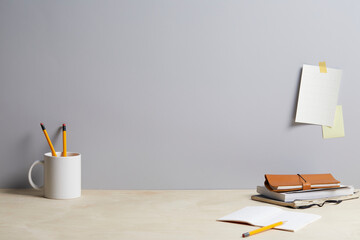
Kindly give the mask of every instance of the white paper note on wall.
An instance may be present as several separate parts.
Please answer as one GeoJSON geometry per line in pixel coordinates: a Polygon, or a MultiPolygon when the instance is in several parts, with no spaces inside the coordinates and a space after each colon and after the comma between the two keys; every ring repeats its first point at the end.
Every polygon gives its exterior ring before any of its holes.
{"type": "Polygon", "coordinates": [[[327,68],[327,73],[321,73],[319,66],[304,65],[303,65],[301,81],[295,122],[329,126],[333,126],[338,96],[342,73],[342,70],[327,68]]]}

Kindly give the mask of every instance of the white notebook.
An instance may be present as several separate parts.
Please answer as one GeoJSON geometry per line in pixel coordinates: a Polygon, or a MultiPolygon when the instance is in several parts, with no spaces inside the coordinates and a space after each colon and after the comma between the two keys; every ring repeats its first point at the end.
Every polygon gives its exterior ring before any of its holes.
{"type": "Polygon", "coordinates": [[[284,192],[276,192],[268,190],[266,187],[262,186],[257,186],[257,192],[260,194],[270,198],[286,202],[292,202],[296,200],[309,200],[323,198],[342,196],[351,195],[354,193],[354,188],[353,186],[349,186],[341,185],[341,186],[336,188],[320,189],[315,189],[298,191],[284,192]]]}
{"type": "Polygon", "coordinates": [[[285,223],[279,226],[275,227],[275,229],[278,229],[290,231],[296,231],[313,222],[321,218],[320,215],[298,212],[282,210],[282,209],[276,207],[260,206],[249,206],[218,219],[220,221],[224,221],[245,223],[250,224],[256,226],[266,226],[282,221],[286,221],[285,223]]]}

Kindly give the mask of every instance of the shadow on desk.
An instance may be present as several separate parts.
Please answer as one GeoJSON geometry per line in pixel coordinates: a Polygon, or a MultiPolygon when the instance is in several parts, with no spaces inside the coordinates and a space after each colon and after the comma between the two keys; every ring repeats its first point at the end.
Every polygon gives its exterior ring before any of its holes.
{"type": "Polygon", "coordinates": [[[44,192],[33,189],[1,189],[1,192],[6,194],[17,195],[33,197],[43,197],[43,193],[44,192]]]}

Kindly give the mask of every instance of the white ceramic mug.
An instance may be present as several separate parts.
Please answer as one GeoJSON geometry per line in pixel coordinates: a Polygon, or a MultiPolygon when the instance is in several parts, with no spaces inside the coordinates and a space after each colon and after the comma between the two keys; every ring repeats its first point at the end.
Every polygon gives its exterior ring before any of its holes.
{"type": "Polygon", "coordinates": [[[44,160],[38,160],[33,163],[30,168],[28,173],[28,177],[30,185],[35,189],[40,190],[44,190],[44,195],[46,198],[57,199],[67,199],[76,198],[81,196],[81,154],[77,153],[67,153],[66,157],[61,156],[62,152],[57,152],[57,157],[53,156],[51,152],[44,154],[44,160]],[[44,168],[44,186],[40,187],[33,182],[31,175],[32,169],[38,164],[42,164],[44,168]]]}

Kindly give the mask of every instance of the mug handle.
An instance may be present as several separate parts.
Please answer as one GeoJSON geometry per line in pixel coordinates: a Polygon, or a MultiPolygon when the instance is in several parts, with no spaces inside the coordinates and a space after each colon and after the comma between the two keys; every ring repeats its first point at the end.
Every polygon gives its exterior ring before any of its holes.
{"type": "Polygon", "coordinates": [[[28,173],[28,179],[30,184],[34,189],[38,190],[42,190],[43,189],[43,185],[42,187],[40,187],[33,182],[31,174],[32,173],[32,169],[38,164],[40,164],[44,165],[44,161],[40,160],[36,160],[31,166],[28,173]]]}

